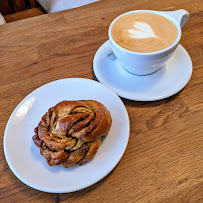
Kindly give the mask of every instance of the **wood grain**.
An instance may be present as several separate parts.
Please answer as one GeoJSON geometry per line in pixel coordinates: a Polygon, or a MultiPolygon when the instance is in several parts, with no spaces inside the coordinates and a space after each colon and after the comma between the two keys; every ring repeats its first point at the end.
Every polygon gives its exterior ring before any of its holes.
{"type": "Polygon", "coordinates": [[[137,0],[102,0],[102,1],[75,9],[51,14],[47,14],[7,24],[0,27],[0,114],[0,130],[1,136],[0,143],[2,147],[0,154],[0,201],[11,202],[135,202],[143,203],[148,202],[156,203],[187,202],[192,203],[203,202],[203,79],[203,50],[202,29],[203,3],[198,0],[161,1],[137,0]],[[66,194],[54,194],[44,193],[30,188],[22,183],[13,175],[6,162],[3,151],[3,136],[5,127],[10,115],[20,101],[31,92],[42,85],[61,78],[80,77],[96,80],[92,68],[93,57],[97,50],[108,38],[107,33],[110,22],[121,13],[135,9],[168,10],[175,10],[182,8],[189,10],[190,18],[182,30],[183,32],[181,42],[191,56],[193,64],[193,76],[185,88],[174,96],[160,101],[150,102],[139,102],[122,99],[128,111],[131,126],[129,143],[123,157],[115,169],[101,181],[87,188],[77,192],[66,194]]]}

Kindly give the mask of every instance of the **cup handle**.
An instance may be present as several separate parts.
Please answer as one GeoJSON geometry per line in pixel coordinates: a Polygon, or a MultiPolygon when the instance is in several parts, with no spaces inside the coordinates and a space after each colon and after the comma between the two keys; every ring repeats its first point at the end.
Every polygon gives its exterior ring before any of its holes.
{"type": "Polygon", "coordinates": [[[187,11],[183,9],[178,9],[180,10],[172,11],[166,11],[162,12],[170,16],[176,20],[180,25],[181,29],[187,21],[189,17],[189,15],[188,11],[187,11]]]}

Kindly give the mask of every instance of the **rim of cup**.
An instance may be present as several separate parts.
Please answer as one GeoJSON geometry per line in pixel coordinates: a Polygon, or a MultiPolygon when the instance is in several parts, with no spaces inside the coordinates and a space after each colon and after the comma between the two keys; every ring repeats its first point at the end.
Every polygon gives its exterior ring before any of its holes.
{"type": "Polygon", "coordinates": [[[181,38],[181,34],[182,34],[180,26],[176,20],[169,15],[165,13],[163,13],[164,11],[145,10],[134,10],[122,14],[116,17],[111,23],[108,30],[108,34],[110,41],[114,43],[115,45],[116,46],[122,50],[129,53],[141,55],[153,55],[162,53],[171,49],[176,46],[179,42],[181,38]],[[169,46],[163,49],[157,51],[151,52],[139,52],[131,51],[122,47],[115,42],[111,34],[111,29],[114,23],[120,18],[126,15],[132,14],[133,13],[153,13],[164,17],[171,21],[176,27],[177,29],[178,34],[176,40],[169,46]]]}

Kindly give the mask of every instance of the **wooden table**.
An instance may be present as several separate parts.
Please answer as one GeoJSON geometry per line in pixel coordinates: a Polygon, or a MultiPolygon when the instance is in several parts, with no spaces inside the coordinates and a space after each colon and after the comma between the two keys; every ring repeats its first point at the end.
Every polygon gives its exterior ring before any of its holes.
{"type": "Polygon", "coordinates": [[[41,16],[15,22],[0,26],[0,107],[1,117],[0,128],[1,132],[0,187],[0,202],[133,202],[203,202],[203,70],[203,64],[202,49],[203,45],[202,32],[203,3],[198,0],[183,0],[175,1],[171,0],[165,1],[159,0],[155,1],[143,0],[102,0],[102,1],[76,9],[41,16]],[[181,43],[189,53],[192,59],[194,68],[192,78],[183,90],[170,98],[154,102],[139,102],[122,99],[128,111],[131,125],[129,144],[123,157],[117,166],[107,177],[90,187],[77,192],[66,194],[51,194],[37,191],[27,186],[17,179],[8,166],[3,153],[3,140],[4,130],[9,117],[16,106],[24,97],[37,88],[47,83],[61,78],[80,77],[96,80],[92,67],[92,63],[95,52],[108,38],[107,32],[110,22],[121,13],[135,9],[170,10],[174,10],[183,8],[189,11],[190,17],[183,29],[181,43]]]}

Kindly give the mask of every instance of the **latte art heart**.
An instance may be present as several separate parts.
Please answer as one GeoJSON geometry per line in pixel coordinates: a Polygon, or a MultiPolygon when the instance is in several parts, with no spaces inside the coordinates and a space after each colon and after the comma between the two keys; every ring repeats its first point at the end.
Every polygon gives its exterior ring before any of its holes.
{"type": "Polygon", "coordinates": [[[159,38],[154,32],[150,25],[146,24],[148,23],[142,22],[135,22],[133,26],[134,26],[135,29],[130,29],[128,30],[129,34],[130,37],[138,39],[150,38],[151,37],[159,38]]]}

